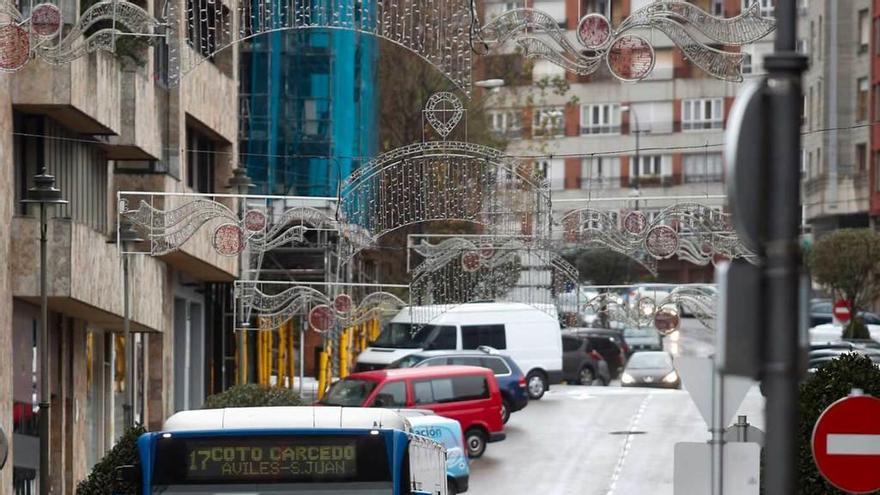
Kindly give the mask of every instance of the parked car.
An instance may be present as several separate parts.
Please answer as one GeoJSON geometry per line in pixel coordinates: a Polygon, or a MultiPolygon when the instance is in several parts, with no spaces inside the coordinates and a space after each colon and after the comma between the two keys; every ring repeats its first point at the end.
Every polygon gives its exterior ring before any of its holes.
{"type": "Polygon", "coordinates": [[[566,335],[587,339],[592,349],[595,349],[603,358],[607,363],[612,378],[617,378],[626,364],[629,348],[621,330],[588,328],[578,328],[576,329],[570,329],[565,332],[566,335]]]}
{"type": "Polygon", "coordinates": [[[649,351],[647,352],[638,352],[633,354],[621,376],[621,385],[625,387],[660,387],[677,389],[681,387],[681,380],[674,367],[671,354],[665,351],[649,351]]]}
{"type": "Polygon", "coordinates": [[[460,423],[464,434],[468,455],[473,458],[482,456],[488,442],[502,441],[505,437],[501,413],[502,399],[498,384],[491,370],[481,367],[459,366],[418,367],[417,368],[387,369],[356,373],[336,382],[319,403],[323,405],[357,407],[414,408],[431,410],[437,415],[456,420],[460,423]]]}
{"type": "MultiPolygon", "coordinates": [[[[839,326],[840,322],[836,321],[833,314],[833,304],[831,300],[823,299],[816,299],[810,302],[810,311],[809,315],[810,323],[810,327],[815,327],[821,325],[837,323],[839,326]]],[[[880,316],[870,312],[860,311],[858,315],[866,325],[880,325],[880,316]]]]}
{"type": "Polygon", "coordinates": [[[458,421],[436,415],[427,410],[401,409],[396,412],[406,417],[412,427],[413,433],[426,437],[443,445],[446,450],[447,495],[456,495],[467,491],[469,484],[469,464],[465,449],[464,438],[461,427],[458,421]]]}
{"type": "Polygon", "coordinates": [[[477,350],[447,351],[424,351],[409,355],[391,364],[388,368],[403,368],[429,366],[460,365],[485,367],[492,370],[495,376],[502,394],[502,417],[504,424],[508,422],[511,413],[521,410],[527,406],[529,398],[526,388],[526,379],[524,374],[511,357],[491,348],[484,346],[477,350]]]}
{"type": "Polygon", "coordinates": [[[628,326],[624,328],[623,333],[625,340],[628,345],[630,356],[633,352],[642,351],[659,351],[663,350],[663,345],[661,336],[654,327],[640,327],[628,326]]]}
{"type": "Polygon", "coordinates": [[[563,358],[563,376],[566,381],[586,386],[591,385],[597,381],[606,386],[611,382],[611,375],[608,364],[593,346],[588,338],[580,338],[563,334],[562,338],[563,358]]]}
{"type": "Polygon", "coordinates": [[[840,341],[834,342],[822,343],[811,345],[807,357],[807,372],[810,374],[814,373],[827,364],[844,354],[855,353],[869,357],[875,365],[880,366],[880,351],[875,341],[840,341]]]}
{"type": "Polygon", "coordinates": [[[554,305],[532,305],[520,303],[468,303],[445,309],[433,306],[407,307],[392,319],[375,342],[358,356],[356,370],[361,371],[383,368],[405,356],[426,350],[475,350],[481,346],[488,346],[501,351],[512,357],[526,375],[527,389],[530,399],[539,400],[550,386],[562,380],[562,354],[559,323],[554,305]],[[431,324],[422,324],[427,315],[431,317],[431,324]]]}

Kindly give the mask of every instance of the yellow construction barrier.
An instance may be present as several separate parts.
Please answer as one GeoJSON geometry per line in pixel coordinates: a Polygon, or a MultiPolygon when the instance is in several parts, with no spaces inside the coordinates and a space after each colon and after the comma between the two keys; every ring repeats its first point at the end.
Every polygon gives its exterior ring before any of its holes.
{"type": "Polygon", "coordinates": [[[345,378],[348,374],[348,368],[347,363],[349,352],[348,343],[349,345],[349,336],[350,328],[344,328],[340,335],[339,342],[339,360],[338,358],[339,365],[338,376],[341,378],[345,378]]]}

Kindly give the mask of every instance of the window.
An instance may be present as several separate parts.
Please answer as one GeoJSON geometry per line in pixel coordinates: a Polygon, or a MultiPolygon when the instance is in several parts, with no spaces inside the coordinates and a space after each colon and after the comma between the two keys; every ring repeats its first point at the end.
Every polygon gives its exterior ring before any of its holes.
{"type": "MultiPolygon", "coordinates": [[[[633,177],[637,176],[646,177],[656,177],[661,175],[661,169],[662,157],[659,155],[642,155],[638,157],[638,171],[631,170],[633,177]]],[[[635,156],[631,163],[636,163],[635,156]]]]}
{"type": "Polygon", "coordinates": [[[744,10],[750,7],[754,4],[759,4],[760,14],[766,17],[774,17],[775,13],[774,0],[742,0],[742,9],[744,10]]]}
{"type": "Polygon", "coordinates": [[[591,157],[582,159],[581,172],[581,189],[600,188],[608,188],[619,187],[620,183],[620,157],[591,157]]]}
{"type": "Polygon", "coordinates": [[[750,74],[753,72],[752,59],[752,55],[747,53],[743,54],[742,69],[742,74],[750,74]]]}
{"type": "Polygon", "coordinates": [[[187,0],[187,41],[201,55],[213,61],[215,52],[224,47],[226,41],[222,39],[223,33],[230,32],[230,17],[228,9],[219,2],[212,0],[187,0]]]}
{"type": "Polygon", "coordinates": [[[724,0],[712,0],[711,5],[711,11],[712,15],[716,16],[723,17],[723,8],[724,0]]]}
{"type": "Polygon", "coordinates": [[[484,345],[497,349],[506,349],[506,336],[505,327],[502,323],[498,325],[483,325],[461,326],[462,336],[462,349],[477,349],[479,346],[484,345]]]}
{"type": "Polygon", "coordinates": [[[478,356],[456,356],[448,359],[448,363],[451,365],[455,365],[472,366],[483,367],[481,358],[478,356]]]}
{"type": "Polygon", "coordinates": [[[545,178],[547,178],[550,182],[550,186],[552,190],[560,190],[565,188],[565,166],[564,159],[555,159],[542,160],[538,163],[539,169],[545,178]]]}
{"type": "Polygon", "coordinates": [[[580,12],[583,13],[597,13],[603,15],[607,18],[611,19],[611,10],[610,8],[611,0],[582,0],[582,6],[580,12]]]}
{"type": "Polygon", "coordinates": [[[571,352],[578,351],[581,346],[581,342],[579,339],[571,337],[563,336],[562,341],[563,352],[571,352]]]}
{"type": "Polygon", "coordinates": [[[543,108],[537,108],[534,110],[533,123],[533,136],[538,137],[560,137],[564,135],[564,114],[563,107],[547,107],[543,108]]]}
{"type": "Polygon", "coordinates": [[[432,339],[430,337],[430,343],[423,348],[426,350],[454,350],[456,347],[456,328],[452,326],[441,326],[436,328],[436,332],[432,339]]]}
{"type": "Polygon", "coordinates": [[[493,374],[498,375],[507,375],[511,373],[510,369],[503,359],[498,357],[483,357],[482,360],[482,367],[492,370],[493,374]]]}
{"type": "Polygon", "coordinates": [[[186,131],[187,147],[187,185],[198,193],[213,193],[215,187],[214,182],[214,172],[215,144],[211,139],[192,128],[187,127],[186,131]]]}
{"type": "Polygon", "coordinates": [[[875,55],[880,55],[880,18],[874,19],[874,39],[875,55]]]}
{"type": "Polygon", "coordinates": [[[581,112],[580,126],[582,135],[599,134],[620,134],[620,108],[619,104],[609,103],[604,104],[592,104],[582,105],[581,112]]]}
{"type": "Polygon", "coordinates": [[[864,77],[857,80],[857,91],[856,114],[856,122],[862,122],[868,119],[868,77],[864,77]]]}
{"type": "Polygon", "coordinates": [[[798,39],[796,43],[796,48],[797,52],[803,55],[807,55],[808,53],[808,45],[806,41],[802,39],[798,39]]]}
{"type": "Polygon", "coordinates": [[[489,397],[489,389],[486,380],[483,376],[461,376],[450,378],[440,378],[413,382],[414,404],[431,404],[482,399],[489,397]]]}
{"type": "MultiPolygon", "coordinates": [[[[449,358],[442,357],[440,358],[435,358],[427,359],[418,364],[418,366],[442,366],[450,364],[449,358]]],[[[410,367],[408,366],[399,366],[402,367],[410,367]]],[[[406,360],[406,358],[403,359],[406,360]]]]}
{"type": "Polygon", "coordinates": [[[867,159],[868,161],[867,144],[865,143],[860,143],[855,146],[855,159],[857,168],[856,171],[858,173],[863,173],[867,170],[868,166],[867,159]]]}
{"type": "Polygon", "coordinates": [[[867,53],[869,48],[870,36],[870,18],[868,9],[863,9],[858,12],[858,53],[867,53]]]}
{"type": "Polygon", "coordinates": [[[712,98],[708,99],[690,99],[682,101],[682,130],[688,130],[711,129],[720,129],[723,124],[723,111],[722,98],[712,98]]]}
{"type": "Polygon", "coordinates": [[[683,166],[684,182],[718,182],[722,180],[723,174],[723,162],[721,153],[710,153],[706,154],[688,154],[683,156],[683,166]]]}
{"type": "Polygon", "coordinates": [[[407,407],[406,392],[406,382],[402,381],[388,382],[380,389],[370,407],[396,408],[407,407]]]}
{"type": "Polygon", "coordinates": [[[509,137],[520,137],[522,129],[522,122],[519,110],[496,110],[489,112],[490,126],[490,130],[497,135],[509,137]]]}

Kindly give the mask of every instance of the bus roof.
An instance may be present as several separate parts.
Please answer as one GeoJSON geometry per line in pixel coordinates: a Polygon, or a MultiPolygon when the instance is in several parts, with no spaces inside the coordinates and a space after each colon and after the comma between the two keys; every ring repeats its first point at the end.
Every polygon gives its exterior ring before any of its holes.
{"type": "Polygon", "coordinates": [[[166,420],[163,426],[164,431],[182,431],[239,429],[243,430],[254,429],[321,428],[361,428],[368,429],[372,428],[393,429],[404,431],[411,431],[410,424],[405,418],[391,410],[376,408],[307,407],[244,407],[238,408],[196,410],[178,412],[166,420]]]}

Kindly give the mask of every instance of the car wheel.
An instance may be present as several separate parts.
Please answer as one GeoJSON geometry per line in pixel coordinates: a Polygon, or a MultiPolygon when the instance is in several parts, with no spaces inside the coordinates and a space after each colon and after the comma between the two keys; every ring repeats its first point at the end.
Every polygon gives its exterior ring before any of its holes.
{"type": "Polygon", "coordinates": [[[579,384],[584,386],[588,386],[592,385],[595,380],[595,376],[592,369],[587,366],[583,366],[578,373],[578,380],[579,384]]]}
{"type": "Polygon", "coordinates": [[[447,494],[450,495],[457,495],[458,493],[457,487],[456,484],[452,478],[448,478],[447,483],[447,494]]]}
{"type": "Polygon", "coordinates": [[[501,413],[503,423],[505,424],[509,421],[511,413],[510,403],[506,400],[502,400],[501,413]]]}
{"type": "Polygon", "coordinates": [[[541,371],[531,371],[527,377],[527,390],[530,400],[539,400],[543,396],[547,389],[547,380],[541,371]]]}
{"type": "Polygon", "coordinates": [[[477,428],[473,428],[468,430],[465,436],[468,456],[470,458],[478,458],[482,456],[485,451],[487,443],[487,435],[481,430],[477,428]]]}

